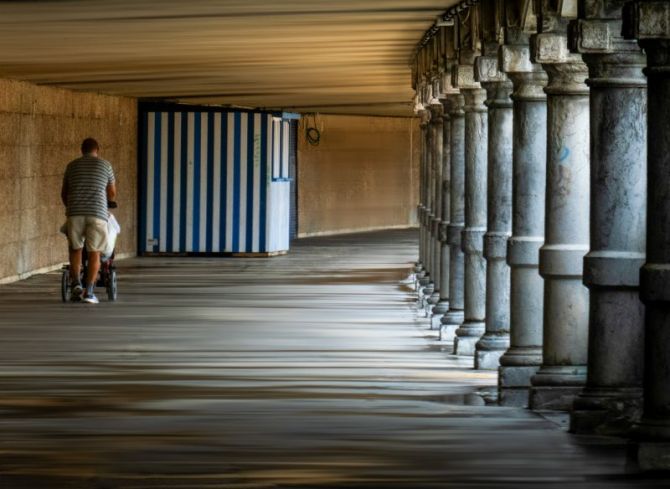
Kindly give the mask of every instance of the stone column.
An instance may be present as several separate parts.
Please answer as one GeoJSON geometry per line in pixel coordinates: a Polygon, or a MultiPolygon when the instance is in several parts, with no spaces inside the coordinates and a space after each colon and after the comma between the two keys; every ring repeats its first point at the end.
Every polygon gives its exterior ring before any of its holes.
{"type": "Polygon", "coordinates": [[[486,316],[486,331],[476,344],[475,369],[498,370],[500,356],[509,348],[510,294],[510,269],[506,261],[508,240],[511,235],[512,193],[512,156],[513,116],[511,96],[512,84],[506,76],[498,70],[498,57],[483,56],[476,59],[475,72],[476,78],[487,92],[488,122],[488,192],[487,231],[484,238],[484,254],[487,261],[486,316]]]}
{"type": "Polygon", "coordinates": [[[436,330],[440,330],[442,317],[449,311],[449,300],[450,292],[449,288],[450,274],[450,249],[447,238],[447,232],[450,215],[450,154],[451,148],[450,135],[451,133],[449,120],[445,105],[446,99],[442,97],[443,105],[442,118],[443,122],[442,155],[441,184],[441,221],[439,225],[439,231],[438,235],[440,244],[440,286],[439,290],[440,296],[439,300],[432,312],[431,325],[431,329],[436,330]]]}
{"type": "Polygon", "coordinates": [[[571,415],[572,432],[624,435],[641,416],[644,343],[644,307],[639,297],[639,272],[645,257],[647,167],[646,162],[647,97],[646,80],[642,71],[646,60],[636,42],[621,39],[621,21],[608,16],[604,19],[593,17],[582,19],[571,24],[571,47],[581,53],[589,68],[591,145],[591,248],[584,260],[584,282],[590,290],[590,304],[587,381],[585,389],[575,401],[571,415]]]}
{"type": "Polygon", "coordinates": [[[426,170],[424,181],[425,200],[424,223],[424,267],[426,272],[422,280],[422,284],[419,290],[419,306],[420,312],[425,318],[427,314],[428,301],[434,290],[433,276],[432,249],[432,235],[433,201],[432,182],[434,181],[433,168],[433,162],[432,132],[430,122],[431,114],[427,108],[424,112],[425,136],[426,170]]]}
{"type": "Polygon", "coordinates": [[[426,126],[424,113],[426,109],[422,109],[418,113],[420,120],[421,134],[421,138],[419,142],[421,145],[421,165],[419,169],[419,204],[417,208],[417,215],[419,222],[419,260],[415,269],[415,276],[417,283],[417,289],[426,283],[421,283],[421,279],[426,275],[426,269],[425,265],[426,261],[426,226],[425,222],[426,202],[426,162],[427,158],[426,135],[426,126]]]}
{"type": "Polygon", "coordinates": [[[539,273],[539,250],[544,241],[544,220],[546,176],[547,111],[546,96],[543,90],[547,83],[547,76],[539,65],[531,63],[528,44],[506,44],[500,48],[500,66],[513,83],[513,174],[512,237],[508,240],[507,261],[511,269],[510,324],[510,347],[500,359],[499,380],[499,404],[509,406],[527,406],[531,378],[537,371],[542,361],[543,281],[539,273]]]}
{"type": "Polygon", "coordinates": [[[450,132],[450,206],[449,223],[447,227],[447,239],[450,254],[449,265],[449,310],[441,319],[440,339],[444,341],[452,341],[457,330],[464,321],[464,256],[461,246],[461,237],[464,226],[464,218],[465,166],[464,151],[465,139],[464,100],[461,93],[447,94],[445,109],[448,113],[450,132]]]}
{"type": "MultiPolygon", "coordinates": [[[[433,179],[431,183],[432,200],[433,204],[432,209],[432,217],[430,226],[432,238],[431,245],[431,261],[432,267],[433,289],[432,293],[428,300],[431,311],[438,302],[440,297],[441,247],[439,232],[440,223],[442,222],[442,178],[443,156],[443,107],[441,103],[437,98],[433,98],[430,105],[431,117],[431,137],[432,171],[433,179]]],[[[433,93],[437,94],[436,89],[433,93]]]]}
{"type": "Polygon", "coordinates": [[[464,323],[457,329],[454,344],[454,353],[458,355],[474,356],[475,345],[485,330],[486,295],[486,262],[483,255],[484,237],[486,231],[487,155],[488,134],[487,127],[487,110],[484,104],[486,93],[474,79],[473,65],[457,65],[455,73],[459,88],[464,97],[465,127],[465,227],[462,234],[462,247],[464,254],[465,271],[464,276],[464,323]]]}
{"type": "Polygon", "coordinates": [[[429,212],[429,205],[428,190],[430,159],[429,132],[429,113],[427,109],[423,109],[420,113],[421,118],[422,154],[421,190],[420,241],[420,253],[422,265],[422,271],[418,279],[417,284],[419,307],[422,307],[421,304],[424,289],[430,282],[428,248],[430,235],[427,223],[429,212]]]}
{"type": "Polygon", "coordinates": [[[638,39],[647,56],[646,74],[648,83],[648,165],[647,230],[646,261],[640,274],[640,293],[645,306],[644,402],[643,417],[635,433],[637,440],[637,459],[641,470],[670,470],[670,195],[670,0],[645,2],[631,2],[625,6],[623,14],[623,35],[629,39],[638,39]]]}
{"type": "Polygon", "coordinates": [[[587,68],[579,55],[569,53],[566,34],[550,31],[532,36],[533,60],[542,64],[549,77],[549,82],[545,90],[548,96],[547,139],[547,172],[545,242],[540,251],[540,272],[545,281],[543,335],[543,359],[541,368],[531,380],[530,409],[548,409],[569,410],[576,396],[584,386],[586,377],[589,295],[583,284],[583,259],[589,248],[589,197],[590,173],[589,90],[585,83],[587,68]]]}

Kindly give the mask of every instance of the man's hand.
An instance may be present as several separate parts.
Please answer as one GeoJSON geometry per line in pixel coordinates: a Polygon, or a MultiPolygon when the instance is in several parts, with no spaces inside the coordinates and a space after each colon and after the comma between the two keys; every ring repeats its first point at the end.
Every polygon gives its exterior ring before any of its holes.
{"type": "Polygon", "coordinates": [[[107,200],[110,201],[115,201],[117,193],[115,183],[113,182],[108,184],[107,189],[107,200]]]}

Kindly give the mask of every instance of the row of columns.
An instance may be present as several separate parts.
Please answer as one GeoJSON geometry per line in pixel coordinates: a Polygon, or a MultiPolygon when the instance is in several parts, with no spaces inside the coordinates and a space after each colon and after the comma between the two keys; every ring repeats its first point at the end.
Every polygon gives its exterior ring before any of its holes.
{"type": "Polygon", "coordinates": [[[629,2],[592,0],[548,2],[482,0],[441,30],[429,52],[437,61],[418,70],[424,147],[422,169],[420,258],[416,270],[421,306],[444,341],[453,341],[455,354],[472,356],[475,369],[499,369],[499,404],[571,411],[572,432],[625,435],[638,438],[640,466],[645,469],[670,469],[670,0],[629,2]]]}

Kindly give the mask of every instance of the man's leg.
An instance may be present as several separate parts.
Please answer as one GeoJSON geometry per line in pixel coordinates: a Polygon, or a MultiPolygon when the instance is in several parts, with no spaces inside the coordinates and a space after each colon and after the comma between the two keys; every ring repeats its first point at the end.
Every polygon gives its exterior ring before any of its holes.
{"type": "Polygon", "coordinates": [[[82,248],[75,250],[69,248],[70,274],[70,283],[73,285],[80,284],[80,279],[82,260],[82,248]]]}
{"type": "Polygon", "coordinates": [[[94,288],[97,281],[97,278],[100,267],[100,263],[101,253],[98,251],[89,251],[87,257],[88,255],[88,261],[86,279],[86,287],[87,295],[93,295],[94,288]]]}
{"type": "Polygon", "coordinates": [[[82,292],[81,281],[82,255],[82,250],[84,242],[83,238],[82,217],[76,216],[74,217],[69,217],[67,221],[67,232],[69,248],[70,270],[71,300],[76,301],[80,300],[82,292]]]}
{"type": "Polygon", "coordinates": [[[88,260],[86,282],[86,293],[83,300],[90,303],[97,303],[98,301],[94,293],[94,288],[97,281],[98,274],[100,267],[101,254],[106,245],[107,233],[107,221],[93,217],[87,217],[86,234],[86,245],[88,252],[87,256],[88,260]]]}

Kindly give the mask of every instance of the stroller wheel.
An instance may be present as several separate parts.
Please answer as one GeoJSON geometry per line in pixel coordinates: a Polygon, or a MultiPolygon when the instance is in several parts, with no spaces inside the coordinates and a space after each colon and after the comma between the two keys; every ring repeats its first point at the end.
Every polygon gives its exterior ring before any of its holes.
{"type": "Polygon", "coordinates": [[[71,290],[70,283],[70,277],[69,270],[65,269],[62,271],[61,290],[61,296],[63,302],[68,302],[70,297],[71,290]]]}
{"type": "Polygon", "coordinates": [[[109,301],[116,301],[117,297],[117,274],[115,269],[111,268],[109,271],[107,285],[106,289],[109,301]]]}

